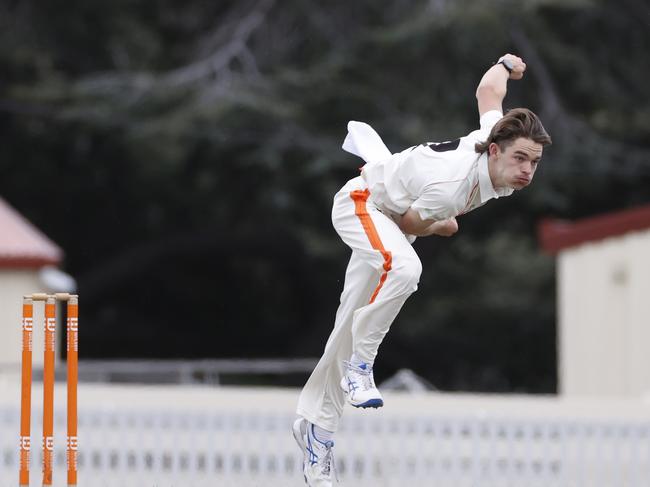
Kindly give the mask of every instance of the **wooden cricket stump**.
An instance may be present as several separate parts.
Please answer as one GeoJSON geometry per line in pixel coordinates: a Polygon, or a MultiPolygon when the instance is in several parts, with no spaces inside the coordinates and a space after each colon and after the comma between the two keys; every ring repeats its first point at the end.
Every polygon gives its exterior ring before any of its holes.
{"type": "Polygon", "coordinates": [[[78,345],[78,295],[63,293],[47,294],[42,292],[23,296],[22,329],[21,396],[19,487],[29,487],[29,482],[31,447],[31,433],[30,429],[31,415],[33,318],[34,302],[44,302],[44,355],[43,378],[43,427],[42,438],[43,460],[43,473],[42,486],[52,486],[54,442],[54,406],[56,307],[57,301],[67,302],[66,338],[67,362],[67,486],[77,486],[77,423],[78,345]]]}

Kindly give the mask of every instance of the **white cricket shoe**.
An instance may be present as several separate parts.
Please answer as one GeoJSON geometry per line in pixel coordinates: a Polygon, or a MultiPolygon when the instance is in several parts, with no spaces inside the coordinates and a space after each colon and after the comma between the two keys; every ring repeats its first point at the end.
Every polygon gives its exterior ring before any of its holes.
{"type": "Polygon", "coordinates": [[[353,406],[359,408],[378,408],[383,406],[383,398],[375,385],[372,368],[369,364],[363,363],[359,365],[352,364],[351,362],[345,361],[346,370],[341,380],[340,384],[347,396],[348,402],[353,406]]]}
{"type": "Polygon", "coordinates": [[[315,437],[314,432],[314,425],[302,418],[298,418],[293,425],[293,434],[295,439],[303,453],[303,471],[306,484],[310,487],[332,487],[332,473],[334,470],[334,462],[332,450],[334,443],[333,441],[322,442],[315,437]]]}

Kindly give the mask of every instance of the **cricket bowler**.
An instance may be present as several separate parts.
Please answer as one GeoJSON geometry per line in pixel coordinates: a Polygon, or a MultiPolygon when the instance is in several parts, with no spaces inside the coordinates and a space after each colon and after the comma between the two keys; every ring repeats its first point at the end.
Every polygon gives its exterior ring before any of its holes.
{"type": "Polygon", "coordinates": [[[506,95],[508,80],[521,80],[527,67],[522,58],[506,53],[483,74],[476,91],[480,128],[458,139],[439,143],[425,143],[391,154],[377,133],[368,124],[350,121],[343,149],[365,160],[360,175],[348,181],[333,198],[332,220],[335,230],[352,251],[334,324],[322,356],[300,394],[293,434],[303,454],[305,482],[311,487],[331,487],[333,474],[333,439],[346,403],[358,408],[379,408],[385,403],[374,382],[373,367],[379,347],[406,300],[417,288],[422,269],[421,261],[411,245],[415,238],[435,235],[449,237],[459,231],[456,217],[478,208],[493,199],[509,196],[531,184],[545,147],[552,142],[537,115],[528,109],[518,108],[503,113],[502,103],[506,95]]]}

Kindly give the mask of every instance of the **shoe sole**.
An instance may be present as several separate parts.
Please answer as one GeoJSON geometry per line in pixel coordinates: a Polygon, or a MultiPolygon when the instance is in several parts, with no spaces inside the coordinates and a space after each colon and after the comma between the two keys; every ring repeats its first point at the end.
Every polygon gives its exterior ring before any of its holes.
{"type": "Polygon", "coordinates": [[[294,422],[292,428],[292,432],[295,440],[301,450],[303,454],[303,475],[305,484],[309,485],[306,476],[304,472],[304,465],[307,460],[306,445],[303,439],[303,435],[300,427],[304,419],[299,419],[294,422]]]}
{"type": "Polygon", "coordinates": [[[366,409],[367,408],[373,408],[377,409],[378,408],[383,407],[383,400],[381,399],[372,399],[360,404],[356,404],[350,403],[353,407],[366,409]]]}

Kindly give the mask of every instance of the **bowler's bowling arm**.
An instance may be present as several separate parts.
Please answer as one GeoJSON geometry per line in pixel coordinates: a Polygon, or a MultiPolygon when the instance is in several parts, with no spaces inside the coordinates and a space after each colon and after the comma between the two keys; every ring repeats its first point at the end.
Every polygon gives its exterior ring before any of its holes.
{"type": "Polygon", "coordinates": [[[447,219],[438,221],[430,220],[423,220],[417,212],[410,207],[399,221],[399,227],[405,234],[414,235],[418,237],[423,237],[432,235],[447,236],[451,236],[458,231],[458,223],[454,217],[447,219]]]}

